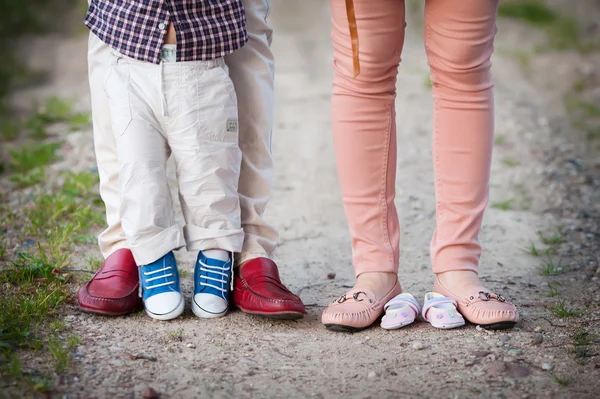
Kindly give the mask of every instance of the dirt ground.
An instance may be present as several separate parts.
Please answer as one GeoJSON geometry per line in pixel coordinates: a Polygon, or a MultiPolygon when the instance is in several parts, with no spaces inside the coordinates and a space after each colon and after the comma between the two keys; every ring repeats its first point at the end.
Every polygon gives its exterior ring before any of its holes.
{"type": "MultiPolygon", "coordinates": [[[[562,299],[584,311],[583,316],[558,319],[547,309],[558,300],[545,295],[549,278],[538,273],[540,260],[522,250],[531,241],[540,246],[538,232],[552,234],[566,226],[577,226],[577,217],[565,219],[550,210],[564,206],[562,185],[549,177],[554,169],[570,179],[582,172],[560,154],[586,159],[586,143],[579,136],[564,136],[567,117],[557,101],[577,70],[570,61],[576,54],[545,55],[533,64],[552,76],[527,75],[507,50],[529,46],[542,39],[540,33],[511,21],[501,21],[493,63],[496,86],[497,136],[492,172],[491,199],[481,236],[485,248],[480,273],[490,288],[515,302],[523,318],[514,330],[493,332],[469,326],[449,331],[435,330],[423,321],[398,331],[385,331],[377,326],[357,334],[330,333],[319,323],[323,307],[353,284],[349,236],[335,169],[329,109],[332,72],[328,2],[320,0],[287,1],[273,0],[270,21],[275,30],[273,48],[276,58],[276,109],[273,150],[277,167],[273,196],[266,217],[281,230],[281,244],[276,255],[283,281],[303,298],[309,311],[305,318],[297,322],[265,320],[234,311],[219,320],[198,320],[187,307],[184,317],[170,322],[156,322],[141,313],[116,319],[82,314],[72,305],[65,317],[70,331],[81,338],[70,371],[57,382],[56,398],[140,398],[148,386],[165,398],[472,398],[596,398],[600,368],[598,335],[590,345],[591,356],[581,360],[572,354],[574,335],[580,326],[598,332],[600,317],[597,253],[583,266],[564,258],[565,274],[551,279],[563,283],[562,299]]],[[[432,119],[431,91],[426,82],[428,69],[419,28],[420,16],[410,15],[398,85],[397,113],[398,131],[397,204],[403,230],[400,279],[404,290],[421,300],[433,283],[427,248],[434,226],[434,197],[430,135],[432,119]]],[[[17,103],[50,96],[77,97],[79,109],[89,109],[86,57],[87,38],[83,35],[71,38],[52,37],[34,42],[31,64],[49,67],[53,75],[48,85],[19,93],[17,103]]],[[[94,163],[91,128],[65,137],[69,145],[58,168],[93,169],[94,163]]],[[[194,254],[179,253],[180,267],[192,271],[194,254]]],[[[193,283],[188,275],[183,282],[185,294],[190,299],[193,283]]],[[[591,190],[597,188],[597,175],[591,174],[591,190]]],[[[598,57],[584,60],[597,69],[598,57]]],[[[580,240],[599,240],[593,232],[580,240]]]]}

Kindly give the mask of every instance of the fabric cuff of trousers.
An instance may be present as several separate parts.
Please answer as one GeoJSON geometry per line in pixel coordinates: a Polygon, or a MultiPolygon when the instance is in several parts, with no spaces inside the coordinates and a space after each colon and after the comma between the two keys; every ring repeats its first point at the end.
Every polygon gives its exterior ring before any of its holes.
{"type": "Polygon", "coordinates": [[[356,21],[355,10],[353,0],[345,0],[348,21],[352,48],[353,57],[354,79],[359,75],[360,71],[358,40],[357,24],[356,21]]]}

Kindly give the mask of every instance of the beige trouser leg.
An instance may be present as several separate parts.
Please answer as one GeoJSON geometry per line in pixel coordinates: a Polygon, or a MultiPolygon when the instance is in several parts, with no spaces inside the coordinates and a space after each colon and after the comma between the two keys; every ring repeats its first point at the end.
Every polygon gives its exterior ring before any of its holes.
{"type": "Polygon", "coordinates": [[[237,102],[233,85],[225,71],[223,60],[154,64],[138,61],[113,52],[109,56],[110,61],[109,70],[105,85],[118,156],[120,204],[119,211],[122,227],[137,264],[141,265],[153,262],[172,250],[187,246],[188,250],[222,249],[231,252],[241,251],[244,236],[241,228],[239,200],[237,192],[241,158],[238,142],[237,102]],[[184,228],[185,242],[174,217],[172,200],[166,173],[166,162],[172,151],[175,160],[180,199],[186,224],[184,228]]]}
{"type": "MultiPolygon", "coordinates": [[[[270,255],[279,240],[277,231],[263,219],[263,213],[270,198],[273,173],[273,165],[271,153],[271,140],[274,98],[273,85],[274,61],[269,47],[272,32],[266,21],[269,11],[268,0],[243,0],[246,12],[249,41],[244,47],[225,58],[237,93],[239,118],[239,143],[242,155],[239,189],[242,227],[245,233],[242,255],[237,261],[243,261],[257,257],[270,255]]],[[[119,221],[118,160],[111,126],[107,100],[102,84],[106,76],[110,49],[94,35],[90,33],[88,59],[95,147],[100,179],[100,194],[106,206],[107,229],[99,235],[99,244],[103,255],[107,256],[116,250],[128,246],[119,221]]]]}

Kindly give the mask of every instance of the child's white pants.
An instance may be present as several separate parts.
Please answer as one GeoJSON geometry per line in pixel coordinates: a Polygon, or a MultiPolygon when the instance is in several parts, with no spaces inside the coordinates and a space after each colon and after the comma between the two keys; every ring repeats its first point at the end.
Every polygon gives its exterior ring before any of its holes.
{"type": "Polygon", "coordinates": [[[231,252],[241,252],[245,233],[241,229],[238,187],[241,159],[241,152],[238,145],[238,127],[237,102],[233,84],[225,70],[223,60],[153,64],[132,59],[113,51],[104,85],[109,100],[111,120],[118,154],[120,207],[119,211],[122,227],[137,263],[141,265],[153,262],[168,252],[186,246],[190,250],[222,249],[231,252]],[[170,155],[174,156],[181,205],[186,224],[182,231],[175,221],[172,200],[167,180],[166,163],[170,155]]]}

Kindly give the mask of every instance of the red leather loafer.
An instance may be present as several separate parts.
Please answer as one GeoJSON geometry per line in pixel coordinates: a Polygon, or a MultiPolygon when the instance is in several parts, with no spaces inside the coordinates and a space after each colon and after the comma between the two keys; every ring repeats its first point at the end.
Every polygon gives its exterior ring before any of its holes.
{"type": "Polygon", "coordinates": [[[139,296],[139,278],[137,266],[130,249],[119,249],[106,258],[101,268],[88,283],[81,287],[78,293],[78,301],[81,310],[92,313],[111,316],[117,316],[132,313],[140,307],[141,303],[139,296]]]}
{"type": "Polygon", "coordinates": [[[268,258],[256,258],[243,263],[236,271],[234,282],[235,286],[232,297],[233,304],[245,313],[280,319],[295,319],[302,318],[305,313],[305,307],[300,298],[288,290],[281,282],[276,264],[268,258]]]}

